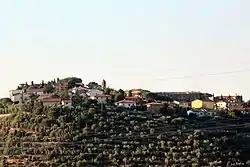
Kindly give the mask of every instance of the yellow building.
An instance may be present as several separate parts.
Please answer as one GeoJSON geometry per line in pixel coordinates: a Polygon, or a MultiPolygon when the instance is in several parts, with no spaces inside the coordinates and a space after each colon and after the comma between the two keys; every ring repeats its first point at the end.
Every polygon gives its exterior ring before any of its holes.
{"type": "Polygon", "coordinates": [[[127,96],[140,96],[142,93],[142,89],[132,89],[130,90],[126,90],[125,93],[127,96]],[[132,95],[129,95],[129,91],[131,94],[132,95]]]}
{"type": "Polygon", "coordinates": [[[197,99],[193,101],[192,102],[191,104],[192,108],[199,109],[214,109],[215,105],[216,104],[212,101],[208,99],[201,100],[197,99]]]}

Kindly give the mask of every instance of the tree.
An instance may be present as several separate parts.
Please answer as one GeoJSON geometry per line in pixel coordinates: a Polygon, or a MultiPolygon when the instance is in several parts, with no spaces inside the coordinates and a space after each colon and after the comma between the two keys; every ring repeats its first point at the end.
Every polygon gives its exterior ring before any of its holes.
{"type": "Polygon", "coordinates": [[[27,112],[32,112],[33,110],[32,111],[34,103],[30,101],[26,101],[28,102],[22,104],[21,107],[22,111],[27,112]]]}
{"type": "Polygon", "coordinates": [[[87,164],[83,161],[78,161],[76,165],[78,167],[83,167],[87,164]]]}
{"type": "Polygon", "coordinates": [[[38,95],[33,93],[29,96],[31,100],[35,100],[40,96],[38,95]]]}
{"type": "Polygon", "coordinates": [[[229,111],[228,114],[228,116],[232,118],[236,118],[235,112],[231,111],[229,111]]]}
{"type": "Polygon", "coordinates": [[[94,114],[96,112],[95,108],[89,108],[88,111],[89,114],[94,114]]]}
{"type": "Polygon", "coordinates": [[[110,95],[111,93],[111,89],[109,88],[105,88],[104,90],[104,94],[110,95]]]}
{"type": "Polygon", "coordinates": [[[137,108],[136,109],[139,111],[147,111],[147,106],[145,105],[139,105],[135,107],[137,108]]]}
{"type": "Polygon", "coordinates": [[[141,95],[143,98],[146,98],[147,96],[150,92],[146,90],[142,90],[141,95]]]}
{"type": "Polygon", "coordinates": [[[160,107],[160,113],[165,114],[169,111],[167,111],[168,107],[168,104],[164,103],[164,105],[161,109],[160,107]]]}
{"type": "Polygon", "coordinates": [[[148,98],[161,101],[170,101],[170,102],[174,100],[170,98],[171,97],[159,95],[155,93],[148,93],[147,96],[148,98]]]}
{"type": "Polygon", "coordinates": [[[42,80],[42,87],[44,87],[45,83],[44,85],[44,80],[42,80]]]}
{"type": "Polygon", "coordinates": [[[114,98],[114,101],[119,101],[124,99],[125,97],[125,92],[121,89],[120,88],[114,98]]]}
{"type": "Polygon", "coordinates": [[[132,96],[132,90],[129,90],[128,92],[128,96],[132,96]]]}
{"type": "Polygon", "coordinates": [[[22,87],[18,86],[17,85],[17,90],[22,90],[22,87]]]}
{"type": "Polygon", "coordinates": [[[10,98],[1,98],[0,101],[0,103],[7,104],[9,105],[13,103],[10,98]]]}
{"type": "Polygon", "coordinates": [[[106,89],[106,82],[103,78],[102,85],[102,89],[106,89]]]}
{"type": "Polygon", "coordinates": [[[80,104],[82,101],[82,97],[81,97],[79,92],[78,89],[72,98],[72,101],[74,105],[80,104]]]}
{"type": "Polygon", "coordinates": [[[60,97],[64,99],[69,99],[68,89],[66,89],[60,92],[58,92],[59,96],[60,97]]]}
{"type": "Polygon", "coordinates": [[[250,100],[248,101],[243,104],[245,108],[246,107],[249,107],[250,105],[250,100]]]}
{"type": "Polygon", "coordinates": [[[48,93],[53,93],[54,91],[54,87],[53,87],[51,82],[48,82],[48,83],[45,88],[45,92],[48,93]]]}
{"type": "Polygon", "coordinates": [[[80,78],[73,77],[69,79],[68,84],[68,89],[70,89],[76,86],[76,83],[82,83],[82,79],[80,78]]]}
{"type": "Polygon", "coordinates": [[[90,82],[90,83],[86,85],[91,89],[95,89],[99,87],[98,83],[94,82],[90,82]]]}
{"type": "Polygon", "coordinates": [[[60,98],[60,96],[56,93],[55,93],[50,97],[55,98],[60,98]]]}
{"type": "Polygon", "coordinates": [[[33,108],[34,112],[37,114],[41,114],[43,111],[43,106],[41,102],[35,102],[33,108]]]}
{"type": "Polygon", "coordinates": [[[118,93],[125,97],[125,93],[121,88],[120,90],[119,88],[118,93]]]}

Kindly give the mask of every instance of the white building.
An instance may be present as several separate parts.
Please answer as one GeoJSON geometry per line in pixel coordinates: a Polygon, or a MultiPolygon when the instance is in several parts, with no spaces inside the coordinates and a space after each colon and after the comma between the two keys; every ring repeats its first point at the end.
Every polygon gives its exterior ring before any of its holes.
{"type": "Polygon", "coordinates": [[[96,95],[89,98],[93,99],[97,100],[97,101],[99,104],[103,103],[101,104],[106,104],[109,99],[110,101],[111,96],[109,95],[100,94],[96,94],[96,95]]]}
{"type": "Polygon", "coordinates": [[[216,108],[220,110],[224,110],[227,109],[227,102],[223,101],[218,101],[216,104],[216,108]]]}
{"type": "Polygon", "coordinates": [[[15,102],[20,102],[25,101],[30,99],[30,95],[26,93],[25,94],[23,90],[10,90],[10,98],[12,102],[17,103],[15,102]]]}
{"type": "Polygon", "coordinates": [[[87,94],[90,98],[92,98],[96,96],[98,93],[98,95],[103,94],[103,91],[96,89],[90,89],[87,94]]]}
{"type": "Polygon", "coordinates": [[[194,111],[192,110],[188,110],[187,113],[188,115],[193,114],[197,116],[198,117],[212,117],[216,116],[216,112],[212,111],[208,111],[208,110],[203,109],[201,110],[194,111]]]}
{"type": "Polygon", "coordinates": [[[123,101],[119,101],[114,104],[117,106],[128,108],[135,107],[136,106],[136,102],[135,101],[125,100],[121,100],[123,101]]]}
{"type": "Polygon", "coordinates": [[[37,89],[33,89],[23,90],[12,90],[8,91],[10,92],[10,98],[12,102],[19,102],[26,101],[30,99],[30,95],[33,94],[38,95],[40,96],[44,94],[44,90],[43,88],[39,89],[41,88],[37,89]]]}
{"type": "Polygon", "coordinates": [[[73,94],[69,94],[69,96],[73,96],[72,95],[77,93],[78,92],[80,96],[85,97],[86,97],[89,90],[88,88],[82,86],[78,87],[74,87],[71,91],[72,92],[68,92],[73,94]]]}
{"type": "Polygon", "coordinates": [[[173,103],[177,105],[180,105],[180,102],[179,101],[175,101],[174,99],[173,103]]]}
{"type": "Polygon", "coordinates": [[[62,105],[68,107],[72,107],[72,100],[62,100],[61,103],[62,105]]]}
{"type": "Polygon", "coordinates": [[[187,113],[188,115],[193,114],[197,116],[198,117],[205,117],[206,115],[205,111],[200,111],[202,110],[198,111],[194,111],[191,110],[187,111],[187,113]]]}
{"type": "Polygon", "coordinates": [[[209,111],[205,114],[210,117],[214,117],[218,114],[214,111],[209,111]]]}
{"type": "Polygon", "coordinates": [[[20,102],[22,99],[21,92],[22,94],[23,90],[11,90],[9,91],[10,95],[10,98],[12,102],[20,102]]]}
{"type": "Polygon", "coordinates": [[[23,101],[29,100],[30,98],[30,94],[26,93],[25,94],[23,90],[10,90],[10,100],[15,103],[19,102],[19,103],[23,101]]]}

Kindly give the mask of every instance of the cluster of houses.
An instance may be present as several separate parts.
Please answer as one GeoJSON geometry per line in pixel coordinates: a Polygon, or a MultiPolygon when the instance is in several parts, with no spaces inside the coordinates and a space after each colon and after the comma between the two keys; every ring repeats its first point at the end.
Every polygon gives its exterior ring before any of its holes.
{"type": "MultiPolygon", "coordinates": [[[[111,100],[111,95],[103,93],[106,86],[106,82],[104,79],[100,87],[91,88],[82,83],[75,83],[74,87],[68,90],[68,82],[60,82],[62,81],[53,82],[51,85],[56,92],[66,91],[67,98],[63,98],[55,97],[53,93],[49,93],[45,91],[46,85],[43,81],[41,84],[37,84],[31,83],[31,85],[26,84],[22,84],[15,90],[10,90],[10,98],[14,103],[18,103],[23,102],[29,100],[34,97],[44,104],[44,106],[51,106],[57,104],[70,107],[72,106],[72,97],[76,94],[84,99],[92,99],[97,101],[97,103],[105,104],[111,100]]],[[[198,110],[203,112],[199,113],[200,114],[204,113],[204,111],[221,110],[244,110],[243,104],[243,100],[242,96],[236,95],[222,96],[215,96],[211,94],[207,93],[193,92],[154,92],[161,96],[166,96],[174,100],[172,103],[179,106],[190,109],[188,113],[191,113],[198,110]]],[[[115,102],[115,105],[120,107],[131,108],[136,106],[143,101],[146,106],[148,111],[158,111],[163,108],[166,102],[160,101],[147,103],[148,101],[147,97],[142,97],[142,89],[133,89],[129,91],[125,91],[126,96],[123,100],[115,102]]]]}
{"type": "Polygon", "coordinates": [[[245,113],[249,108],[244,106],[244,104],[243,97],[239,95],[234,95],[222,96],[224,95],[218,96],[214,96],[213,94],[196,92],[170,92],[166,93],[161,93],[159,94],[167,96],[175,99],[173,103],[183,107],[189,108],[188,112],[187,113],[188,115],[192,113],[200,117],[207,116],[215,116],[218,112],[219,111],[230,111],[235,110],[240,111],[245,113]]]}
{"type": "Polygon", "coordinates": [[[199,109],[204,108],[202,109],[219,110],[242,110],[244,109],[243,104],[244,104],[242,96],[236,95],[222,96],[223,95],[219,96],[215,96],[217,97],[212,96],[207,99],[197,99],[192,101],[191,106],[193,108],[199,109]]]}
{"type": "MultiPolygon", "coordinates": [[[[65,99],[56,97],[55,98],[53,93],[46,93],[45,88],[43,87],[37,88],[30,87],[22,89],[12,90],[9,91],[11,101],[15,103],[20,103],[31,99],[33,97],[31,96],[36,96],[39,101],[43,103],[44,106],[51,106],[57,104],[61,104],[64,106],[72,106],[72,101],[71,99],[73,95],[77,94],[83,98],[95,99],[99,103],[106,103],[109,98],[110,100],[110,95],[104,95],[103,90],[95,89],[90,89],[82,83],[78,83],[74,88],[70,89],[67,90],[67,97],[69,98],[65,99]]],[[[59,83],[61,84],[56,84],[52,85],[55,90],[61,91],[66,90],[67,86],[63,83],[59,83]]]]}
{"type": "Polygon", "coordinates": [[[218,96],[214,96],[213,94],[197,92],[156,92],[157,94],[169,97],[174,100],[174,103],[179,105],[183,107],[185,107],[197,109],[201,109],[218,110],[240,110],[244,109],[243,104],[244,104],[243,97],[239,95],[234,95],[222,96],[224,95],[218,96]]]}
{"type": "MultiPolygon", "coordinates": [[[[44,82],[41,84],[36,84],[32,83],[31,85],[25,84],[20,84],[16,90],[10,90],[9,92],[11,101],[15,103],[21,103],[31,99],[31,98],[35,96],[39,101],[43,103],[44,106],[51,106],[57,104],[62,104],[60,105],[71,107],[72,105],[72,97],[77,94],[79,96],[83,99],[89,98],[88,99],[96,100],[98,102],[96,103],[106,104],[110,99],[111,101],[111,95],[105,94],[104,95],[104,90],[106,86],[106,82],[107,81],[103,80],[102,85],[98,88],[90,88],[84,84],[82,83],[76,83],[74,88],[68,89],[68,87],[67,82],[60,82],[60,81],[52,83],[52,86],[54,90],[58,92],[67,91],[67,98],[64,98],[54,97],[54,93],[47,93],[45,89],[46,85],[44,82]]],[[[130,108],[137,105],[137,104],[141,99],[140,97],[141,89],[135,89],[131,90],[131,96],[128,96],[123,100],[114,103],[116,105],[121,107],[130,108]]],[[[127,96],[129,93],[127,90],[125,93],[127,96]]]]}

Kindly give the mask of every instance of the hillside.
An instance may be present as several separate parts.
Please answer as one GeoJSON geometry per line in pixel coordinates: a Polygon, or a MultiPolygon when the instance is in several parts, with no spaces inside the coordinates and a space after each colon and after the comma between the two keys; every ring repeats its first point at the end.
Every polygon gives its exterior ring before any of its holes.
{"type": "Polygon", "coordinates": [[[245,166],[249,157],[247,153],[250,147],[249,138],[247,135],[250,131],[248,123],[250,118],[226,120],[194,120],[172,116],[166,116],[151,113],[126,111],[121,109],[115,108],[101,112],[94,108],[89,108],[85,106],[74,109],[56,107],[50,108],[45,108],[39,103],[29,103],[22,105],[11,105],[5,106],[5,114],[12,114],[0,118],[0,154],[2,158],[2,164],[10,166],[23,166],[27,167],[36,166],[42,167],[53,166],[58,167],[79,166],[146,166],[217,166],[245,166]]]}

